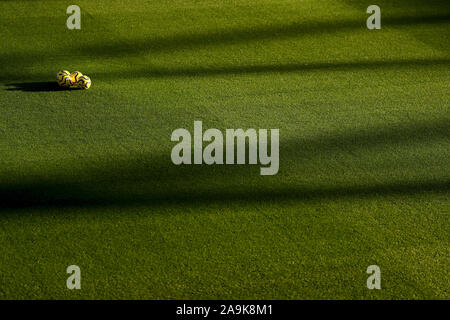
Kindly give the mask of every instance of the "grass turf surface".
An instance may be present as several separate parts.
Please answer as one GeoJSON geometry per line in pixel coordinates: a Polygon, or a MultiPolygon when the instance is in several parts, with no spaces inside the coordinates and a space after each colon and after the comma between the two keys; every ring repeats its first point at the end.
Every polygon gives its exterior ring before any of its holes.
{"type": "Polygon", "coordinates": [[[2,31],[0,89],[0,239],[1,249],[0,298],[57,298],[328,299],[335,298],[380,299],[450,298],[449,265],[449,104],[450,46],[448,1],[378,1],[382,15],[382,30],[369,31],[365,26],[367,1],[175,1],[80,1],[83,29],[70,31],[65,26],[67,1],[0,1],[0,26],[2,31]],[[274,177],[259,176],[259,166],[174,166],[170,160],[172,130],[182,127],[193,131],[193,120],[203,120],[203,128],[280,128],[280,172],[274,177]],[[78,70],[93,78],[91,90],[55,91],[53,81],[58,69],[78,70]],[[74,263],[82,268],[82,290],[67,290],[65,268],[74,263]],[[367,290],[365,269],[372,264],[381,266],[383,290],[367,290]]]}

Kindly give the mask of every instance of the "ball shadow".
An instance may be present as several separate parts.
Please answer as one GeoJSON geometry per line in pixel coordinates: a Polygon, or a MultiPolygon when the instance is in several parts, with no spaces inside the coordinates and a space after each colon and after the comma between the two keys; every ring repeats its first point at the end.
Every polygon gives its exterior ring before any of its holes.
{"type": "Polygon", "coordinates": [[[10,83],[5,85],[9,88],[5,89],[8,91],[16,91],[37,92],[44,92],[61,91],[78,90],[81,88],[75,87],[70,87],[68,88],[60,87],[56,81],[48,81],[46,82],[34,82],[14,83],[10,83]]]}

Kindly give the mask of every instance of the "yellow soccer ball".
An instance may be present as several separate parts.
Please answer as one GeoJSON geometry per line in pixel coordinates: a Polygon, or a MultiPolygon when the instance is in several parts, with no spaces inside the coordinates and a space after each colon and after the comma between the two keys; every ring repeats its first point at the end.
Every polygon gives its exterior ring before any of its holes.
{"type": "Polygon", "coordinates": [[[62,77],[61,80],[58,81],[59,86],[62,87],[67,88],[73,85],[73,83],[71,79],[70,75],[66,75],[62,77]]]}
{"type": "Polygon", "coordinates": [[[77,84],[80,77],[84,75],[81,72],[77,71],[76,71],[70,74],[71,80],[73,84],[77,84]]]}
{"type": "Polygon", "coordinates": [[[64,76],[69,75],[70,73],[70,72],[66,70],[62,70],[57,73],[57,78],[58,82],[60,82],[64,76]]]}
{"type": "Polygon", "coordinates": [[[91,79],[87,76],[84,75],[80,76],[77,83],[78,87],[79,87],[83,89],[89,89],[91,86],[91,79]]]}

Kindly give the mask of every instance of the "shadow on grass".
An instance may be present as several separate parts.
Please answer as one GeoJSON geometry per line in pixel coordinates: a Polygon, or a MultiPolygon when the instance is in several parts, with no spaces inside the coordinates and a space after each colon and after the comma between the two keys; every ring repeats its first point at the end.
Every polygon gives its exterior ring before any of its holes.
{"type": "Polygon", "coordinates": [[[36,92],[45,92],[62,91],[79,90],[79,88],[75,87],[66,88],[60,87],[56,81],[49,81],[45,82],[32,82],[14,83],[10,83],[5,85],[9,88],[5,89],[8,91],[15,91],[36,92]]]}
{"type": "Polygon", "coordinates": [[[105,196],[104,194],[93,194],[78,185],[40,184],[33,186],[18,186],[1,192],[2,207],[0,211],[6,210],[37,207],[52,208],[75,208],[98,207],[119,206],[123,207],[144,205],[149,206],[160,206],[170,204],[180,205],[187,204],[232,203],[232,202],[261,203],[277,202],[290,200],[303,201],[321,201],[351,198],[365,198],[404,195],[412,195],[431,192],[443,194],[450,192],[450,180],[442,181],[424,181],[376,184],[370,185],[352,185],[312,187],[301,185],[284,186],[275,189],[269,188],[251,188],[240,190],[236,188],[217,188],[195,192],[195,184],[192,185],[190,190],[166,192],[157,192],[158,185],[153,185],[155,189],[149,188],[144,195],[138,193],[128,197],[126,194],[105,196]]]}
{"type": "MultiPolygon", "coordinates": [[[[169,153],[157,156],[151,155],[129,156],[123,160],[106,160],[104,165],[86,167],[74,173],[68,168],[70,176],[52,176],[51,172],[43,176],[28,179],[21,174],[15,179],[11,176],[7,179],[13,183],[0,183],[0,212],[15,209],[38,207],[49,208],[106,206],[136,206],[140,205],[155,206],[171,204],[202,204],[214,202],[223,203],[241,202],[250,203],[278,202],[285,200],[310,201],[319,201],[346,198],[361,198],[396,195],[409,195],[427,192],[448,193],[450,185],[448,178],[448,164],[442,162],[442,174],[438,176],[427,174],[425,160],[421,158],[411,158],[411,154],[405,154],[403,161],[413,168],[419,168],[424,171],[419,180],[413,177],[407,176],[382,182],[368,178],[357,178],[350,182],[329,181],[312,184],[302,181],[298,177],[314,177],[318,172],[322,175],[333,169],[326,159],[332,159],[340,154],[355,154],[355,151],[376,148],[376,158],[384,163],[389,163],[391,152],[381,153],[379,147],[386,147],[392,152],[398,146],[444,140],[450,138],[450,123],[445,120],[432,122],[409,124],[327,134],[309,138],[295,139],[280,142],[281,165],[279,174],[272,177],[259,177],[259,166],[209,166],[205,165],[175,166],[171,162],[169,153]],[[298,162],[298,166],[287,173],[283,167],[285,161],[298,162]],[[312,172],[309,166],[303,167],[302,162],[317,162],[313,159],[321,159],[312,172]]],[[[361,169],[357,164],[355,168],[347,167],[348,175],[361,169]]],[[[383,177],[385,164],[378,171],[383,177]]]]}
{"type": "Polygon", "coordinates": [[[201,77],[227,75],[239,75],[252,74],[275,73],[304,72],[325,71],[341,71],[362,70],[364,69],[371,70],[397,68],[408,68],[415,67],[420,68],[432,66],[439,66],[450,65],[450,59],[416,59],[394,60],[334,62],[296,63],[285,64],[249,65],[212,66],[185,68],[178,68],[172,69],[168,68],[146,67],[139,69],[123,71],[110,71],[107,73],[96,72],[95,76],[106,79],[123,78],[158,78],[181,77],[201,77]]]}
{"type": "MultiPolygon", "coordinates": [[[[147,52],[155,53],[164,52],[172,52],[180,50],[201,48],[204,47],[222,45],[234,45],[245,43],[277,39],[286,39],[340,32],[359,30],[367,30],[366,23],[366,14],[362,11],[362,19],[354,20],[356,19],[325,21],[309,21],[279,25],[273,25],[256,27],[244,29],[232,29],[193,34],[182,34],[165,37],[155,37],[153,36],[142,39],[130,40],[122,40],[114,42],[104,43],[84,46],[80,48],[75,48],[72,50],[82,55],[89,53],[95,56],[104,56],[109,57],[140,54],[147,52]]],[[[383,28],[390,28],[388,27],[444,23],[450,21],[450,13],[425,16],[383,17],[383,28]]]]}

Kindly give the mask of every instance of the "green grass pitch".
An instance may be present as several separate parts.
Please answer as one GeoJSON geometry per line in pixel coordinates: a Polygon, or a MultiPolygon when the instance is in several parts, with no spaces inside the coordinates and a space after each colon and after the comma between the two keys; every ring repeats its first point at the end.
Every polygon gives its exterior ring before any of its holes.
{"type": "Polygon", "coordinates": [[[81,8],[81,30],[68,30],[66,9],[73,1],[0,1],[0,204],[0,299],[450,299],[449,149],[450,125],[450,1],[375,1],[381,9],[381,30],[366,29],[367,8],[373,1],[339,0],[245,0],[75,1],[81,8]],[[276,176],[260,176],[258,166],[174,166],[170,159],[172,131],[178,128],[193,130],[193,120],[202,120],[204,128],[278,128],[280,132],[280,169],[276,176]],[[78,70],[92,77],[90,90],[56,90],[56,74],[61,69],[78,70]],[[81,290],[66,289],[66,267],[73,264],[81,267],[81,290]],[[368,265],[380,266],[382,290],[367,290],[368,265]]]}

